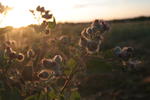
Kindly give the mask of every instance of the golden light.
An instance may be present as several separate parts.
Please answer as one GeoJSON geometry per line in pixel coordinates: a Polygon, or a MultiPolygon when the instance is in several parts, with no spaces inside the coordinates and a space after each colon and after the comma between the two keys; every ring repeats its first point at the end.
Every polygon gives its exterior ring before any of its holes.
{"type": "Polygon", "coordinates": [[[149,10],[149,4],[146,0],[142,2],[139,0],[136,2],[129,2],[132,0],[119,0],[121,2],[118,2],[118,0],[1,0],[0,1],[1,3],[10,7],[11,7],[15,8],[7,14],[6,18],[1,22],[1,15],[0,18],[0,27],[8,26],[19,27],[37,23],[34,19],[32,15],[30,14],[29,9],[34,9],[39,5],[44,6],[46,9],[51,10],[55,17],[58,23],[59,22],[76,22],[91,21],[95,19],[112,19],[132,17],[139,16],[148,16],[150,15],[149,10]],[[116,5],[113,4],[116,3],[116,5]]]}
{"type": "Polygon", "coordinates": [[[75,22],[81,20],[85,20],[85,17],[89,15],[89,12],[88,15],[84,14],[85,16],[80,16],[83,14],[84,10],[80,10],[74,7],[76,3],[76,1],[68,0],[48,0],[50,1],[39,0],[35,1],[37,0],[6,0],[1,3],[3,3],[9,6],[14,8],[10,11],[8,13],[2,22],[1,24],[0,22],[0,27],[11,26],[16,27],[14,28],[25,26],[32,24],[38,24],[37,20],[35,20],[33,16],[29,11],[29,9],[34,9],[39,5],[43,6],[47,9],[51,11],[52,11],[52,13],[55,17],[57,22],[64,22],[68,21],[75,22]]]}
{"type": "Polygon", "coordinates": [[[16,9],[14,8],[13,10],[9,11],[7,15],[5,17],[2,23],[1,22],[1,26],[12,26],[16,28],[19,27],[26,26],[33,23],[37,23],[36,22],[31,13],[28,11],[16,9]]]}
{"type": "Polygon", "coordinates": [[[35,24],[36,22],[33,16],[29,11],[29,9],[33,9],[34,6],[35,8],[35,6],[32,0],[6,0],[1,2],[3,3],[1,4],[7,5],[13,9],[9,11],[8,12],[4,18],[3,16],[3,19],[1,23],[0,22],[0,27],[11,26],[15,27],[16,28],[29,25],[30,24],[35,24]]]}
{"type": "Polygon", "coordinates": [[[51,11],[52,11],[53,14],[56,18],[57,22],[60,21],[64,21],[70,18],[71,19],[72,17],[70,12],[72,12],[73,13],[70,8],[73,6],[71,1],[69,0],[59,0],[59,3],[58,0],[54,1],[48,0],[50,1],[36,0],[38,1],[34,0],[4,0],[6,1],[2,1],[2,3],[9,6],[13,8],[11,11],[9,11],[3,20],[1,24],[0,22],[0,27],[11,26],[15,27],[16,28],[29,25],[32,24],[38,24],[37,20],[35,20],[33,16],[29,10],[30,9],[34,9],[39,5],[43,6],[47,9],[51,11]]]}

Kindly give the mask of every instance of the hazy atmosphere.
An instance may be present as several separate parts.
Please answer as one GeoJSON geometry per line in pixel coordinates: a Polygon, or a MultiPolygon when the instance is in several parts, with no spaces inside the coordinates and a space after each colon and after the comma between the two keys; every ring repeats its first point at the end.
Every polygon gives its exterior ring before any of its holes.
{"type": "Polygon", "coordinates": [[[0,0],[0,100],[150,100],[150,24],[150,0],[0,0]]]}
{"type": "Polygon", "coordinates": [[[26,25],[34,23],[36,23],[36,22],[31,15],[29,11],[29,9],[37,8],[36,7],[37,5],[41,5],[46,7],[46,8],[51,10],[56,17],[58,22],[80,22],[91,21],[94,19],[103,19],[107,20],[112,19],[125,18],[141,16],[149,16],[150,14],[150,1],[148,0],[0,0],[0,2],[13,8],[7,15],[5,19],[2,23],[1,26],[11,25],[17,27],[26,25]]]}

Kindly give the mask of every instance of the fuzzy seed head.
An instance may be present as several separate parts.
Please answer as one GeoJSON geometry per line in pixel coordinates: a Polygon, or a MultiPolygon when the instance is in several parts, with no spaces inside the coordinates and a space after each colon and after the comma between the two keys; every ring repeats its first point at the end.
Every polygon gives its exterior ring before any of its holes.
{"type": "Polygon", "coordinates": [[[88,27],[86,30],[86,33],[89,34],[93,34],[95,32],[90,28],[92,27],[88,27]]]}
{"type": "Polygon", "coordinates": [[[17,56],[18,61],[22,62],[24,59],[24,55],[21,53],[20,52],[17,56]]]}
{"type": "Polygon", "coordinates": [[[99,52],[100,47],[101,43],[100,39],[99,41],[89,41],[87,45],[86,49],[89,54],[93,54],[94,53],[99,52]]]}
{"type": "Polygon", "coordinates": [[[105,21],[101,20],[95,20],[88,28],[84,28],[82,32],[81,31],[81,36],[79,42],[79,46],[85,48],[87,52],[88,53],[92,54],[93,53],[99,52],[100,48],[100,46],[103,40],[104,40],[103,33],[110,28],[109,27],[109,26],[105,21]]]}
{"type": "Polygon", "coordinates": [[[8,46],[14,47],[16,45],[16,41],[14,40],[9,40],[5,42],[5,45],[8,46]]]}
{"type": "Polygon", "coordinates": [[[58,63],[61,63],[62,61],[63,60],[61,55],[55,55],[53,59],[55,61],[58,63]]]}
{"type": "Polygon", "coordinates": [[[41,16],[46,19],[51,19],[52,18],[52,14],[50,14],[44,13],[46,14],[41,16]]]}
{"type": "Polygon", "coordinates": [[[47,68],[49,67],[56,66],[56,62],[51,59],[47,59],[45,58],[41,60],[42,65],[47,68]]]}
{"type": "Polygon", "coordinates": [[[82,47],[86,47],[87,45],[87,40],[83,37],[81,35],[79,42],[79,46],[82,47]]]}
{"type": "Polygon", "coordinates": [[[118,56],[121,54],[121,48],[118,46],[113,49],[115,50],[113,50],[115,55],[118,56]]]}
{"type": "Polygon", "coordinates": [[[53,70],[44,69],[42,70],[38,73],[38,76],[40,80],[47,80],[52,76],[53,76],[55,72],[51,71],[53,70]]]}
{"type": "Polygon", "coordinates": [[[9,54],[9,58],[12,59],[16,59],[17,57],[17,55],[15,51],[11,51],[9,54]]]}
{"type": "Polygon", "coordinates": [[[31,49],[27,51],[27,57],[29,58],[33,58],[35,56],[35,52],[31,49]]]}
{"type": "Polygon", "coordinates": [[[69,37],[64,35],[59,38],[59,39],[62,44],[66,45],[70,43],[71,42],[69,37]]]}
{"type": "Polygon", "coordinates": [[[13,51],[11,47],[7,46],[5,50],[5,53],[9,54],[10,53],[13,51]]]}

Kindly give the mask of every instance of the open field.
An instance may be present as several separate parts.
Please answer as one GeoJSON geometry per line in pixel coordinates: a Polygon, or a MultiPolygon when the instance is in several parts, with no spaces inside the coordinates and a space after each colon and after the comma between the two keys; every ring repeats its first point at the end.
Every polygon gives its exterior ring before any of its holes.
{"type": "MultiPolygon", "coordinates": [[[[122,72],[121,66],[116,66],[115,62],[111,62],[99,59],[100,58],[90,57],[89,59],[87,73],[88,71],[88,76],[85,80],[81,86],[81,90],[84,96],[86,96],[91,97],[88,95],[93,95],[89,100],[93,97],[97,95],[97,100],[106,100],[110,99],[111,100],[113,97],[113,100],[131,100],[135,99],[137,100],[150,98],[150,96],[149,92],[150,92],[148,83],[143,83],[144,78],[149,77],[150,72],[148,71],[149,69],[148,65],[149,67],[150,44],[149,46],[150,38],[150,21],[146,21],[142,22],[138,21],[136,22],[115,23],[111,23],[111,30],[107,33],[103,44],[102,45],[101,52],[103,52],[106,58],[112,58],[111,50],[116,46],[131,46],[135,48],[136,54],[140,59],[143,59],[144,63],[141,68],[140,68],[136,71],[126,72],[122,72]]],[[[62,27],[62,33],[66,33],[71,34],[78,36],[80,32],[83,28],[88,26],[88,24],[73,24],[68,25],[64,25],[64,27],[62,27]],[[67,30],[67,26],[68,28],[70,30],[67,30]]]]}
{"type": "MultiPolygon", "coordinates": [[[[79,78],[80,84],[77,85],[78,91],[80,94],[82,99],[87,100],[146,100],[150,99],[150,66],[149,68],[150,60],[149,62],[150,56],[150,21],[134,21],[132,22],[126,22],[110,23],[111,27],[109,31],[105,33],[104,37],[104,41],[102,43],[101,48],[99,53],[92,55],[87,55],[85,54],[83,59],[86,58],[85,63],[86,67],[85,72],[81,74],[83,76],[75,76],[79,78]],[[113,49],[117,46],[123,47],[126,46],[130,46],[135,48],[135,53],[136,57],[142,61],[142,64],[134,70],[123,70],[124,66],[120,62],[117,57],[113,56],[113,49]]],[[[56,28],[52,30],[51,34],[49,35],[42,34],[38,26],[34,25],[30,25],[30,26],[17,29],[11,27],[1,28],[0,31],[0,47],[1,45],[0,51],[1,55],[0,56],[0,65],[1,69],[3,69],[6,63],[3,59],[7,59],[2,57],[4,51],[3,44],[8,40],[15,40],[17,45],[13,48],[17,52],[21,52],[24,54],[31,48],[36,52],[34,53],[39,53],[39,59],[34,59],[36,60],[31,61],[36,70],[40,69],[39,67],[35,67],[34,65],[38,66],[35,62],[42,59],[44,57],[50,58],[58,54],[62,55],[65,61],[70,61],[72,64],[64,63],[73,66],[71,60],[72,62],[72,55],[76,62],[76,55],[81,55],[77,57],[82,57],[79,49],[78,53],[73,49],[78,47],[78,43],[80,38],[80,34],[82,30],[90,25],[90,23],[80,23],[76,24],[72,23],[67,23],[65,24],[57,24],[56,28]],[[58,45],[53,45],[52,39],[57,39],[63,35],[68,36],[71,40],[71,45],[69,49],[71,51],[66,51],[68,45],[61,42],[61,41],[56,44],[58,45]],[[60,45],[60,48],[55,47],[60,45]]],[[[24,61],[18,64],[17,62],[11,64],[11,67],[21,69],[31,63],[25,57],[24,61]]],[[[0,85],[0,90],[4,87],[0,85]]],[[[23,97],[17,96],[15,98],[21,98],[23,97]]],[[[7,95],[16,95],[11,93],[7,95]]],[[[6,99],[11,100],[11,97],[6,99]]],[[[0,95],[3,99],[1,92],[0,95]]],[[[3,78],[1,74],[1,79],[3,78]]],[[[8,94],[4,94],[5,96],[8,94]]],[[[15,99],[18,100],[20,99],[15,99]]]]}

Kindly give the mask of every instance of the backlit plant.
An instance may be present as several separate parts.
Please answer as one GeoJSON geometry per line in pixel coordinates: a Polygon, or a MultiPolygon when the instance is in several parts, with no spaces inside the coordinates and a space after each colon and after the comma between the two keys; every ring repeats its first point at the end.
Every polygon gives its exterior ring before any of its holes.
{"type": "Polygon", "coordinates": [[[35,10],[30,10],[30,11],[33,15],[36,20],[37,20],[41,27],[39,28],[43,28],[42,29],[45,34],[49,34],[50,33],[50,29],[52,29],[56,26],[56,22],[55,18],[51,12],[50,10],[46,10],[44,7],[38,6],[37,7],[35,10]]]}
{"type": "MultiPolygon", "coordinates": [[[[30,46],[26,48],[22,48],[16,49],[16,41],[12,40],[5,41],[3,45],[2,44],[2,49],[0,61],[1,61],[0,68],[1,66],[0,75],[0,88],[2,88],[2,91],[0,91],[0,96],[2,96],[2,100],[7,100],[7,93],[11,97],[16,100],[23,100],[21,99],[30,100],[81,100],[80,95],[78,91],[78,85],[80,85],[80,82],[86,71],[86,59],[93,54],[98,54],[95,56],[100,56],[101,46],[104,41],[105,37],[105,33],[110,29],[110,25],[106,22],[102,20],[96,20],[88,27],[83,29],[77,41],[80,43],[74,43],[73,39],[69,36],[65,35],[58,36],[57,34],[53,36],[47,35],[44,34],[49,34],[51,29],[55,28],[56,24],[56,20],[51,11],[45,9],[44,7],[39,6],[34,10],[30,10],[34,17],[39,23],[39,28],[41,28],[41,33],[46,33],[41,35],[40,39],[36,41],[38,45],[34,46],[30,46]]],[[[129,63],[130,67],[136,65],[141,63],[136,60],[136,64],[134,59],[132,59],[134,49],[131,47],[124,48],[116,47],[113,51],[114,54],[123,61],[125,61],[125,64],[129,63]]],[[[12,98],[8,99],[11,100],[12,98]]]]}

